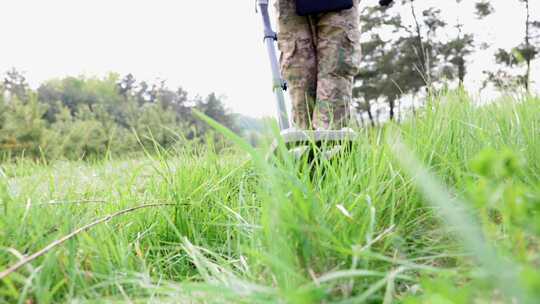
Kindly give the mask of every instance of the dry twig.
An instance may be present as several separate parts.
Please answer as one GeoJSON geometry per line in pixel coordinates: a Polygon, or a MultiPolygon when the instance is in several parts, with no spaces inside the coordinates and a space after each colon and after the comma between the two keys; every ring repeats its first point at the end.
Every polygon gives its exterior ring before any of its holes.
{"type": "Polygon", "coordinates": [[[86,231],[100,224],[107,222],[116,217],[120,216],[142,209],[157,207],[172,206],[177,206],[174,204],[167,204],[152,204],[142,205],[122,210],[104,217],[95,221],[75,230],[69,234],[61,238],[56,240],[40,250],[31,255],[26,257],[0,273],[0,280],[2,280],[25,265],[29,263],[70,239],[76,236],[81,233],[86,231]]]}

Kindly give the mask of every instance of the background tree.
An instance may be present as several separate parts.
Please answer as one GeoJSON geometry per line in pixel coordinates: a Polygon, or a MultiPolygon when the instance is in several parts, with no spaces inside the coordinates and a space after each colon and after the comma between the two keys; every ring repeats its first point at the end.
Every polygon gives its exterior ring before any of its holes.
{"type": "MultiPolygon", "coordinates": [[[[202,99],[198,99],[194,107],[194,108],[232,130],[237,131],[233,117],[230,113],[226,110],[221,98],[214,93],[210,93],[206,98],[202,99]]],[[[195,125],[199,131],[207,132],[209,128],[206,123],[202,122],[198,120],[195,120],[195,125]]]]}
{"type": "Polygon", "coordinates": [[[483,19],[492,14],[496,11],[495,10],[492,4],[487,0],[483,0],[476,3],[475,2],[475,7],[476,11],[475,12],[478,19],[483,19]]]}
{"type": "MultiPolygon", "coordinates": [[[[444,57],[446,64],[444,68],[444,73],[447,78],[452,79],[458,79],[459,86],[463,87],[467,71],[467,57],[474,53],[474,35],[471,33],[464,33],[464,24],[459,13],[456,18],[456,22],[455,27],[457,34],[454,38],[447,42],[441,44],[440,52],[444,57]]],[[[461,11],[462,0],[456,0],[457,11],[461,11]]]]}
{"type": "Polygon", "coordinates": [[[39,102],[36,95],[28,93],[26,101],[21,100],[15,95],[8,104],[4,105],[2,114],[0,134],[0,150],[7,151],[14,156],[28,153],[28,155],[39,156],[42,149],[46,149],[48,145],[48,130],[46,126],[46,122],[43,118],[44,114],[47,110],[45,105],[39,102]]]}
{"type": "MultiPolygon", "coordinates": [[[[387,9],[376,7],[367,7],[362,11],[361,18],[363,33],[362,43],[363,59],[361,69],[357,76],[354,94],[358,111],[365,113],[373,126],[383,104],[386,104],[390,119],[394,119],[398,108],[403,100],[408,100],[407,106],[415,110],[413,100],[420,100],[422,95],[428,95],[430,90],[448,86],[452,81],[457,80],[458,86],[463,86],[468,72],[467,66],[469,58],[478,50],[487,48],[487,44],[478,42],[473,32],[467,31],[465,23],[460,15],[455,16],[456,21],[453,25],[443,19],[441,10],[413,0],[402,0],[401,12],[394,8],[387,9]],[[411,21],[406,21],[402,12],[407,7],[411,21]],[[420,11],[418,5],[422,5],[420,11]]],[[[477,19],[483,19],[493,13],[494,9],[491,3],[483,0],[475,4],[477,19]]],[[[465,3],[461,0],[455,0],[459,13],[465,3]]]]}
{"type": "Polygon", "coordinates": [[[498,88],[503,90],[516,84],[522,86],[526,92],[530,92],[531,82],[532,62],[536,59],[540,49],[540,21],[532,19],[529,0],[517,0],[523,4],[525,17],[525,29],[523,42],[509,50],[503,49],[498,49],[494,56],[496,63],[502,67],[495,71],[483,71],[488,76],[484,87],[490,82],[498,88]],[[525,71],[514,73],[516,68],[525,71]]]}
{"type": "Polygon", "coordinates": [[[14,68],[13,68],[5,73],[2,85],[4,91],[8,93],[11,97],[15,97],[22,101],[26,101],[28,97],[27,95],[29,88],[25,75],[20,71],[14,68]]]}
{"type": "Polygon", "coordinates": [[[540,49],[539,45],[540,35],[540,21],[531,19],[530,0],[520,0],[525,6],[526,17],[525,28],[525,36],[524,43],[517,48],[517,54],[520,60],[524,60],[526,65],[526,70],[524,82],[525,88],[527,92],[530,92],[531,78],[531,65],[532,61],[536,58],[540,49]]]}
{"type": "Polygon", "coordinates": [[[136,80],[134,76],[130,73],[124,77],[118,84],[118,90],[120,94],[124,97],[125,102],[127,102],[130,97],[131,97],[136,86],[136,80]]]}
{"type": "MultiPolygon", "coordinates": [[[[468,71],[467,67],[468,63],[468,58],[479,50],[485,50],[489,48],[489,44],[483,42],[479,42],[474,32],[470,32],[465,29],[466,25],[463,21],[462,15],[459,13],[456,16],[456,22],[454,26],[456,34],[453,38],[447,41],[441,42],[439,52],[444,58],[443,76],[450,80],[458,79],[458,87],[463,88],[468,71]]],[[[483,0],[475,3],[475,15],[478,20],[483,20],[494,12],[494,8],[490,2],[483,0]]],[[[463,11],[463,0],[455,0],[457,13],[463,11]]]]}
{"type": "Polygon", "coordinates": [[[440,44],[435,38],[437,31],[446,25],[440,16],[440,10],[431,7],[423,11],[421,18],[417,14],[414,0],[407,0],[402,2],[409,5],[414,24],[405,24],[401,16],[394,11],[375,7],[364,9],[361,18],[363,34],[368,39],[362,40],[363,60],[360,72],[356,77],[357,84],[354,90],[354,95],[357,99],[357,109],[367,112],[372,124],[374,117],[372,109],[373,104],[384,103],[388,104],[389,119],[395,119],[397,102],[404,96],[417,94],[422,88],[429,87],[441,79],[438,69],[442,58],[439,54],[440,44]]]}
{"type": "Polygon", "coordinates": [[[34,157],[46,156],[52,158],[64,157],[73,159],[103,156],[107,154],[123,154],[140,151],[141,145],[151,152],[157,144],[164,148],[177,147],[181,138],[188,138],[201,142],[211,135],[212,141],[218,139],[223,144],[223,139],[193,117],[191,110],[195,108],[235,131],[240,132],[236,125],[236,119],[227,111],[222,98],[213,93],[204,98],[190,99],[188,92],[181,88],[170,90],[165,81],[159,80],[153,83],[138,82],[132,74],[121,77],[117,74],[112,73],[102,78],[92,77],[68,77],[46,81],[35,91],[29,87],[24,76],[15,69],[7,73],[0,89],[0,154],[17,156],[24,155],[34,157]],[[4,90],[9,93],[9,102],[4,100],[4,90]]]}

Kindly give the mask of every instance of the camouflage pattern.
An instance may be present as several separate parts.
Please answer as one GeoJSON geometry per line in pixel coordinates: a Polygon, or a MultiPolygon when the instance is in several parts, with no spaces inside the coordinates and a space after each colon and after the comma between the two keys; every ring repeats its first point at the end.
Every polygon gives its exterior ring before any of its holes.
{"type": "Polygon", "coordinates": [[[276,9],[278,13],[279,41],[279,48],[282,53],[281,64],[283,74],[289,85],[293,106],[293,120],[296,127],[304,129],[338,129],[347,126],[350,116],[350,104],[352,97],[353,77],[357,74],[360,61],[358,0],[354,0],[356,5],[353,9],[307,17],[303,17],[296,14],[295,0],[276,0],[276,9]]]}

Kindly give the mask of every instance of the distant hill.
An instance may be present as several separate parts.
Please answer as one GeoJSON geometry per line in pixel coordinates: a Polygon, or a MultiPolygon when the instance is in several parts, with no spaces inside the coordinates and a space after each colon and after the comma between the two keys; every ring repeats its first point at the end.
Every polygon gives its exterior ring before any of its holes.
{"type": "Polygon", "coordinates": [[[268,117],[262,118],[256,118],[248,116],[241,114],[236,113],[232,115],[236,128],[242,136],[248,140],[255,147],[259,146],[265,135],[268,136],[268,132],[269,126],[273,119],[268,117]]]}
{"type": "Polygon", "coordinates": [[[254,132],[259,133],[263,133],[266,128],[266,122],[270,118],[256,118],[237,113],[232,114],[236,126],[241,132],[243,134],[254,132]]]}

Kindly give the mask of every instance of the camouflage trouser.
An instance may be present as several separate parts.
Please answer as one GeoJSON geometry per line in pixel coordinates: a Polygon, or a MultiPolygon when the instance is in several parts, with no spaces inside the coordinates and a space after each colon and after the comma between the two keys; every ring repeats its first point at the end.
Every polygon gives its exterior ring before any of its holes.
{"type": "Polygon", "coordinates": [[[357,74],[360,60],[358,0],[354,0],[355,5],[353,9],[307,17],[303,17],[296,15],[296,0],[276,0],[276,8],[278,13],[279,39],[279,48],[282,53],[281,62],[283,74],[289,85],[293,106],[293,120],[296,126],[303,129],[319,128],[326,129],[337,129],[347,126],[350,116],[350,105],[352,97],[353,77],[357,74]]]}

